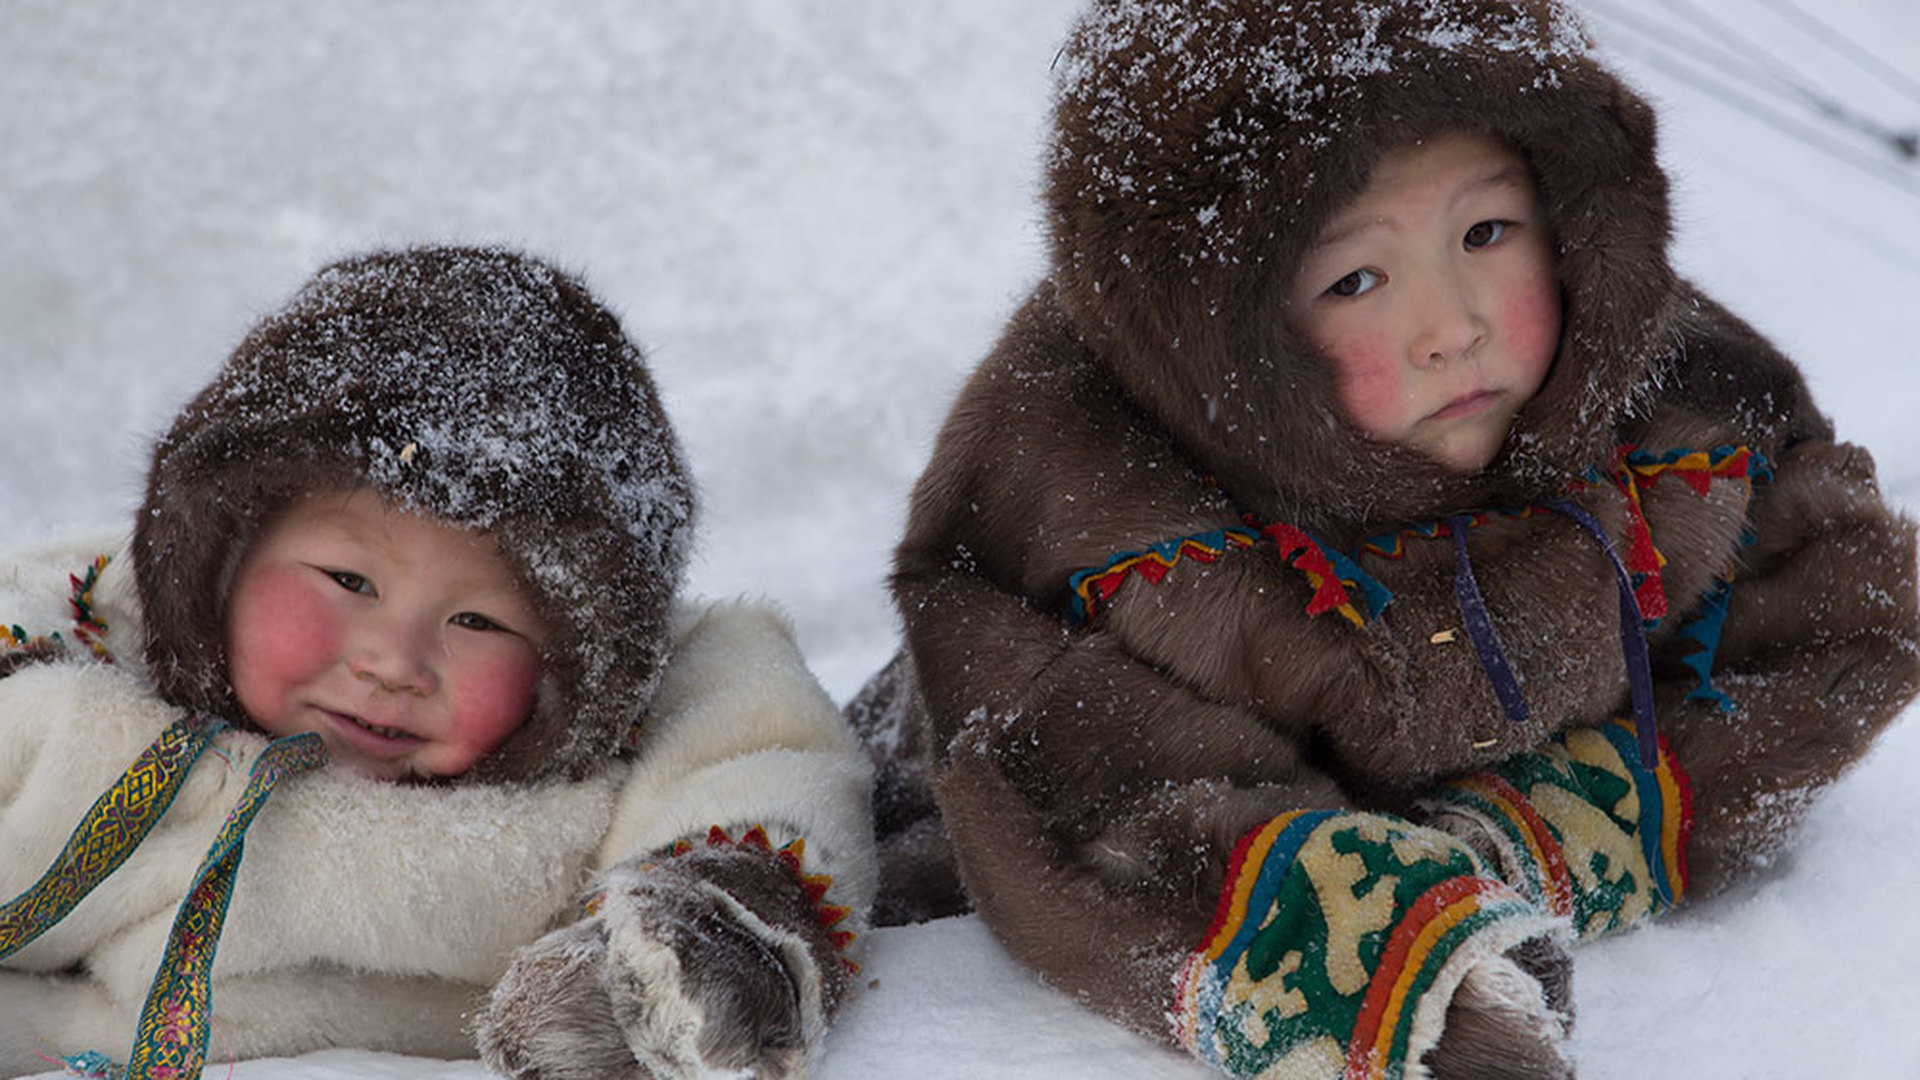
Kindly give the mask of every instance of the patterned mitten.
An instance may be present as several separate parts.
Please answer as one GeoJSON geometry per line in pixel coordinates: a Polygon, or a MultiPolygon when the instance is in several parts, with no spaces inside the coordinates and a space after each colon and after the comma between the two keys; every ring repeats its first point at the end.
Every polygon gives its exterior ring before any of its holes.
{"type": "Polygon", "coordinates": [[[1677,905],[1686,888],[1686,850],[1692,811],[1687,779],[1662,740],[1656,769],[1642,767],[1632,725],[1622,719],[1596,728],[1570,730],[1493,768],[1457,779],[1426,793],[1420,803],[1426,823],[1460,837],[1496,867],[1504,880],[1550,912],[1569,917],[1582,940],[1621,929],[1677,905]]]}
{"type": "Polygon", "coordinates": [[[495,988],[475,1033],[481,1056],[491,1071],[511,1077],[680,1080],[718,1075],[748,1075],[776,1080],[801,1076],[852,976],[839,951],[847,935],[832,929],[841,912],[821,905],[826,879],[802,876],[796,850],[771,850],[757,828],[736,844],[719,834],[704,847],[681,846],[658,862],[625,861],[606,872],[585,919],[547,935],[521,951],[495,988]]]}
{"type": "Polygon", "coordinates": [[[1177,1040],[1199,1058],[1238,1077],[1399,1077],[1437,1046],[1450,1023],[1449,1006],[1464,986],[1505,1010],[1490,1021],[1519,1040],[1538,1043],[1543,1057],[1558,1060],[1565,1029],[1541,985],[1515,956],[1542,949],[1557,953],[1566,936],[1564,924],[1486,872],[1470,848],[1447,834],[1384,814],[1306,810],[1279,816],[1245,837],[1235,851],[1213,927],[1181,970],[1172,1016],[1177,1040]]]}

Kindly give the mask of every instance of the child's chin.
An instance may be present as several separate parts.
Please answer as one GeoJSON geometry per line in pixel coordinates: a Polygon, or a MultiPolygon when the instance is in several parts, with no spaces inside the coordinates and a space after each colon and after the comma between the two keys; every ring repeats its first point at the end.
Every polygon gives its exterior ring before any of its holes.
{"type": "Polygon", "coordinates": [[[405,780],[414,775],[414,770],[406,759],[372,759],[348,752],[342,753],[331,748],[330,760],[333,765],[366,779],[384,782],[395,782],[405,780]]]}

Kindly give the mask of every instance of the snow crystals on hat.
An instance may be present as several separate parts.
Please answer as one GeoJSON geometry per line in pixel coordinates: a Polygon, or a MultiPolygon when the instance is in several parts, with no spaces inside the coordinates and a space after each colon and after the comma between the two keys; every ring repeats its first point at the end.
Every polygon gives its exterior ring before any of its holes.
{"type": "Polygon", "coordinates": [[[694,495],[674,436],[638,350],[580,282],[541,262],[497,248],[422,248],[371,254],[331,264],[245,338],[220,374],[180,415],[157,447],[135,545],[136,570],[148,617],[148,658],[163,692],[180,703],[239,718],[223,675],[220,609],[244,548],[269,517],[297,496],[314,490],[371,486],[399,504],[493,536],[554,633],[543,657],[543,682],[533,718],[469,774],[482,780],[579,776],[611,752],[643,711],[666,659],[666,618],[685,563],[694,495]]]}

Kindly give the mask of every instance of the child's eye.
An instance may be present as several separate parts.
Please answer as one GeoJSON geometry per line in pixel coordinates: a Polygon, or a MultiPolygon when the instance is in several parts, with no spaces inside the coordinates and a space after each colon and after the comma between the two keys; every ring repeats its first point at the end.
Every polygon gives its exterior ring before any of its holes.
{"type": "Polygon", "coordinates": [[[1511,223],[1497,220],[1490,220],[1475,224],[1465,234],[1463,242],[1466,249],[1473,250],[1489,246],[1502,238],[1511,223]]]}
{"type": "Polygon", "coordinates": [[[358,594],[371,595],[373,591],[371,584],[364,576],[348,571],[328,570],[324,572],[338,585],[345,590],[358,594]]]}
{"type": "Polygon", "coordinates": [[[473,612],[463,612],[453,616],[449,621],[452,625],[466,629],[484,632],[510,632],[507,627],[484,615],[473,612]]]}
{"type": "Polygon", "coordinates": [[[1340,297],[1354,297],[1366,293],[1379,285],[1382,279],[1381,275],[1371,270],[1361,269],[1350,273],[1336,282],[1327,290],[1328,294],[1340,297]]]}

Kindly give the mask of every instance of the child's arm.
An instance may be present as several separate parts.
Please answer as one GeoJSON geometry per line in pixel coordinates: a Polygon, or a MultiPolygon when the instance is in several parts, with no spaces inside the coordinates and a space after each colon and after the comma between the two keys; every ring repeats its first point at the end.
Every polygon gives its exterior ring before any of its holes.
{"type": "Polygon", "coordinates": [[[849,949],[871,902],[876,876],[868,812],[870,766],[836,710],[807,672],[783,620],[762,608],[722,604],[685,629],[643,732],[636,767],[623,792],[584,917],[523,950],[497,988],[477,1031],[482,1054],[492,1068],[507,1075],[681,1077],[733,1070],[774,1077],[800,1075],[851,983],[849,949]]]}
{"type": "MultiPolygon", "coordinates": [[[[931,727],[936,791],[975,902],[1010,950],[1056,986],[1145,1034],[1175,1042],[1239,1075],[1259,1074],[1272,1061],[1339,1058],[1386,1030],[1362,1006],[1371,998],[1400,1018],[1384,1050],[1387,1061],[1405,1063],[1448,1047],[1446,1031],[1490,1035],[1513,1055],[1557,1058],[1566,966],[1555,923],[1490,877],[1450,838],[1396,819],[1353,811],[1346,793],[1251,708],[1212,701],[1125,654],[1111,634],[1075,634],[976,577],[907,554],[897,581],[931,727]],[[1402,988],[1385,956],[1346,947],[1357,934],[1412,937],[1443,915],[1461,929],[1421,954],[1421,976],[1402,988]],[[1261,1048],[1233,1060],[1235,1032],[1270,1031],[1261,1048]],[[1284,1023],[1304,988],[1313,998],[1312,1015],[1284,1023]]],[[[1440,1076],[1486,1075],[1467,1067],[1440,1076]]]]}
{"type": "Polygon", "coordinates": [[[1862,755],[1920,689],[1920,613],[1916,613],[1915,525],[1889,508],[1880,496],[1870,455],[1859,447],[1813,438],[1784,451],[1775,464],[1773,482],[1756,488],[1750,515],[1757,542],[1744,554],[1734,579],[1710,674],[1712,689],[1726,696],[1724,703],[1698,694],[1700,679],[1683,669],[1660,686],[1660,722],[1694,785],[1696,813],[1690,860],[1695,890],[1709,893],[1744,870],[1763,863],[1784,843],[1816,793],[1862,755]]]}
{"type": "MultiPolygon", "coordinates": [[[[1212,699],[1247,702],[1295,740],[1322,740],[1347,774],[1366,776],[1384,786],[1413,785],[1521,752],[1562,727],[1595,725],[1629,708],[1629,668],[1622,650],[1620,578],[1597,536],[1566,514],[1542,513],[1526,517],[1493,516],[1466,530],[1467,566],[1514,692],[1504,699],[1466,620],[1458,555],[1453,537],[1405,539],[1400,559],[1362,557],[1361,564],[1393,595],[1390,604],[1361,626],[1335,610],[1309,615],[1313,586],[1297,567],[1284,564],[1270,544],[1228,554],[1211,563],[1181,562],[1158,583],[1131,582],[1104,605],[1099,628],[1119,639],[1129,654],[1178,675],[1212,699]]],[[[1677,599],[1702,594],[1740,548],[1747,480],[1716,480],[1705,495],[1672,480],[1641,491],[1641,505],[1661,541],[1666,592],[1677,599]]],[[[1569,497],[1603,529],[1615,553],[1625,559],[1630,545],[1626,497],[1612,485],[1599,482],[1569,497]]]]}

